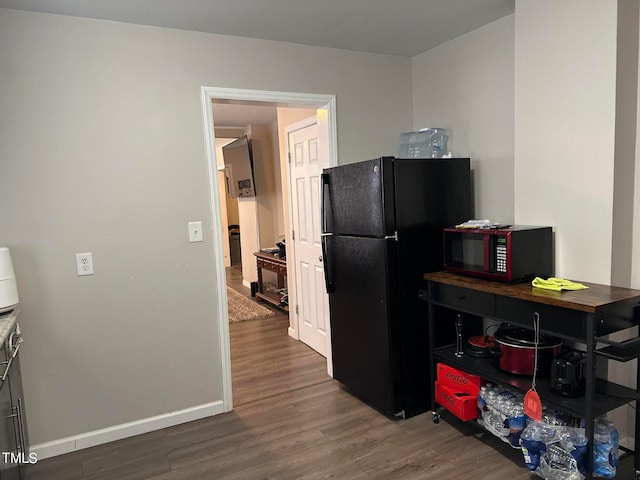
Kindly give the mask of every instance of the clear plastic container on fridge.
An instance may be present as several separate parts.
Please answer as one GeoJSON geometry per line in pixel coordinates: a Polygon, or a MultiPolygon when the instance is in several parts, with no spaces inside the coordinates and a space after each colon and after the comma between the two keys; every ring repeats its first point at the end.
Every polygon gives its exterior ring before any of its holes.
{"type": "Polygon", "coordinates": [[[448,136],[445,128],[426,128],[418,131],[407,132],[400,135],[398,143],[398,158],[443,158],[447,153],[447,146],[448,136]]]}

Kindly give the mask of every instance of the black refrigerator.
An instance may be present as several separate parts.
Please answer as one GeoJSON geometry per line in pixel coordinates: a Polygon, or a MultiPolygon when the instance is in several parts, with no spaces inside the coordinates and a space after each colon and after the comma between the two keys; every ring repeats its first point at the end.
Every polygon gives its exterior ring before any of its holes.
{"type": "Polygon", "coordinates": [[[442,229],[473,218],[470,163],[469,158],[425,159],[401,159],[383,157],[378,159],[324,169],[321,177],[322,207],[322,244],[326,287],[329,295],[333,375],[350,392],[386,415],[406,418],[426,411],[430,406],[429,345],[426,302],[419,298],[424,273],[443,269],[442,229]]]}

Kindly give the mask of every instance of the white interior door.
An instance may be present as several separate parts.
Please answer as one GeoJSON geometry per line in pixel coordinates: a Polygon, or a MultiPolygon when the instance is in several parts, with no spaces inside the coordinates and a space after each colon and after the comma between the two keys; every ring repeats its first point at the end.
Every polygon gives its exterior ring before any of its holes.
{"type": "Polygon", "coordinates": [[[291,222],[293,233],[293,251],[288,249],[289,256],[293,253],[294,289],[293,303],[290,296],[290,311],[296,316],[299,339],[325,357],[328,353],[328,329],[329,319],[328,296],[325,290],[321,243],[321,234],[320,177],[323,167],[319,152],[319,137],[317,124],[314,118],[300,123],[288,132],[289,171],[291,206],[291,222]]]}

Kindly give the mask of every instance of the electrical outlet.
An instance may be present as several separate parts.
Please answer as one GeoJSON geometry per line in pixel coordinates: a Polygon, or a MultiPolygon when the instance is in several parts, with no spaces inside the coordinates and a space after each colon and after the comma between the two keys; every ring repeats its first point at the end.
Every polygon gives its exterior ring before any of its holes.
{"type": "Polygon", "coordinates": [[[92,257],[92,253],[77,253],[76,257],[77,276],[93,275],[94,271],[92,257]]]}

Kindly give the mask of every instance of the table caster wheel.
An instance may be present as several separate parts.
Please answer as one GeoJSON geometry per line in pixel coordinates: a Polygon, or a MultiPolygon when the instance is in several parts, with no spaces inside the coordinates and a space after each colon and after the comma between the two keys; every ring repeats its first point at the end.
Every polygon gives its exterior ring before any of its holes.
{"type": "Polygon", "coordinates": [[[438,424],[440,421],[440,414],[436,412],[432,412],[432,420],[434,424],[438,424]]]}

